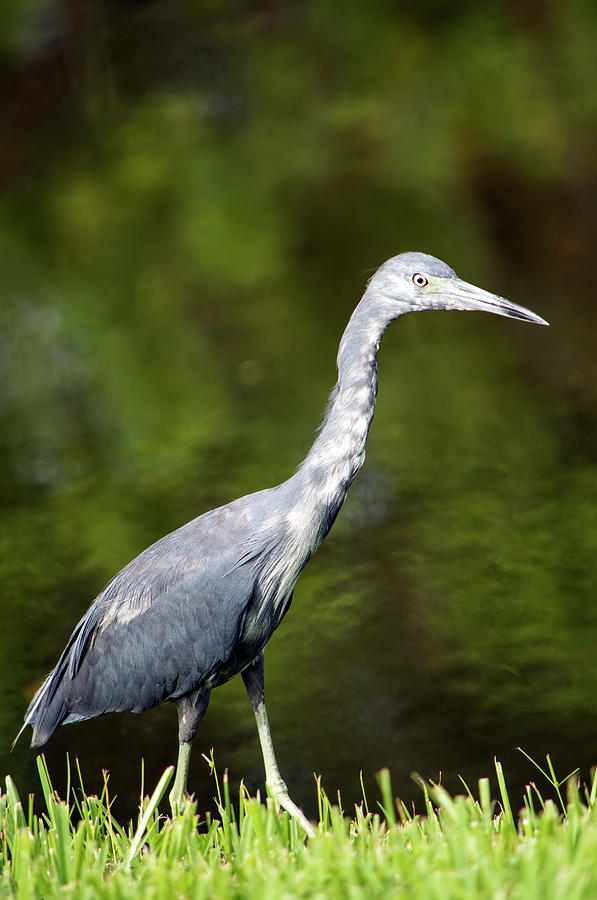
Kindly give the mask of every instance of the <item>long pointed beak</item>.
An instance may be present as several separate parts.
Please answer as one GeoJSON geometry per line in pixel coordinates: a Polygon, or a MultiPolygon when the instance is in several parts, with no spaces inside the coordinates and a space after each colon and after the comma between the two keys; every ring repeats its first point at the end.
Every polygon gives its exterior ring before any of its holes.
{"type": "Polygon", "coordinates": [[[517,319],[545,326],[550,325],[546,320],[524,307],[499,296],[491,293],[459,279],[455,279],[442,285],[448,308],[462,310],[477,310],[517,319]]]}

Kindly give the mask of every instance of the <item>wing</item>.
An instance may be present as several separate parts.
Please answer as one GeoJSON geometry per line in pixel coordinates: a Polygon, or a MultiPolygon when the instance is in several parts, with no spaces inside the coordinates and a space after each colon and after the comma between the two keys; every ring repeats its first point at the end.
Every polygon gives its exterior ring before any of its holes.
{"type": "Polygon", "coordinates": [[[118,710],[144,711],[165,699],[179,697],[209,680],[230,657],[237,643],[240,624],[245,610],[251,599],[251,585],[241,578],[223,575],[212,579],[204,572],[187,572],[165,592],[158,595],[148,607],[131,618],[101,620],[91,632],[76,669],[64,687],[64,696],[69,713],[64,722],[118,710]]]}
{"type": "Polygon", "coordinates": [[[210,512],[161,539],[128,564],[103,590],[76,627],[60,659],[32,701],[25,717],[25,725],[33,724],[32,746],[44,744],[58,725],[121,710],[143,711],[167,698],[179,697],[213,677],[234,651],[242,621],[254,591],[255,580],[251,567],[236,564],[255,525],[248,497],[210,512]]]}

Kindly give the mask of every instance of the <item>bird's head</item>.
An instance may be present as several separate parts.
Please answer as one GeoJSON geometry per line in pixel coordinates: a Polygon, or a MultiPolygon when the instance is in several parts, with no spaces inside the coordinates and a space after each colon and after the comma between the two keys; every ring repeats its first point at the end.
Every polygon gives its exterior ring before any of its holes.
{"type": "Polygon", "coordinates": [[[435,257],[419,252],[405,252],[386,261],[376,272],[370,281],[368,291],[384,304],[387,312],[392,318],[410,311],[450,309],[455,310],[478,310],[548,326],[544,319],[523,307],[461,280],[449,266],[435,257]],[[390,314],[395,308],[395,315],[390,314]]]}

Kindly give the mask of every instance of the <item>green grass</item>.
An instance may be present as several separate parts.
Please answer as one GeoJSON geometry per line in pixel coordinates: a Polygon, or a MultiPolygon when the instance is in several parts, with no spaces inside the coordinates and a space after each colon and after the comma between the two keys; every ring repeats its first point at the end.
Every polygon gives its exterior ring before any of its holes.
{"type": "Polygon", "coordinates": [[[365,797],[352,816],[331,804],[318,783],[319,821],[316,837],[307,842],[295,822],[241,790],[237,805],[231,802],[226,777],[220,783],[214,771],[218,816],[200,822],[192,803],[172,822],[157,809],[173,772],[167,769],[152,795],[141,802],[138,820],[123,827],[112,818],[107,779],[100,798],[69,790],[70,804],[56,797],[43,756],[38,761],[45,810],[39,815],[34,812],[32,796],[23,804],[10,777],[6,777],[6,791],[0,794],[0,896],[27,898],[50,897],[115,898],[270,898],[309,897],[326,898],[463,898],[476,897],[573,900],[597,897],[597,775],[589,788],[583,790],[571,776],[559,782],[549,758],[543,772],[556,799],[545,799],[535,785],[529,784],[519,816],[515,814],[500,764],[496,762],[500,798],[493,803],[488,779],[480,779],[476,796],[465,786],[464,796],[451,797],[440,786],[421,783],[424,815],[416,815],[393,797],[388,771],[379,774],[381,801],[371,810],[365,797]]]}

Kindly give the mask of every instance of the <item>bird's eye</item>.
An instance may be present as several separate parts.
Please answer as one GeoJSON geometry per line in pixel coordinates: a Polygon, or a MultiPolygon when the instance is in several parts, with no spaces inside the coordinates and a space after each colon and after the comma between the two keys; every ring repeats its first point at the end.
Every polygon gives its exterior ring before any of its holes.
{"type": "Polygon", "coordinates": [[[419,273],[417,273],[412,276],[412,280],[414,284],[418,287],[425,287],[429,283],[427,277],[419,273]]]}

